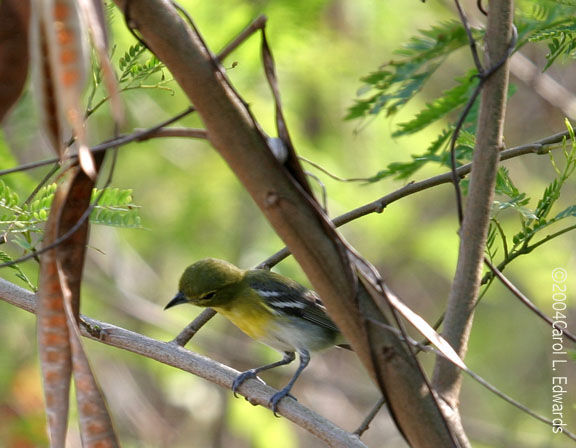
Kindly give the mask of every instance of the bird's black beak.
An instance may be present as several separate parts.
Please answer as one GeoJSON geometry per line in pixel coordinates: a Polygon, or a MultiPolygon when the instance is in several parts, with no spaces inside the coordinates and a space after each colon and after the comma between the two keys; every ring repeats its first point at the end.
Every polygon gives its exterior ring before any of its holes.
{"type": "Polygon", "coordinates": [[[186,297],[182,292],[178,292],[174,298],[164,307],[164,310],[168,309],[177,305],[187,303],[188,301],[186,297]]]}

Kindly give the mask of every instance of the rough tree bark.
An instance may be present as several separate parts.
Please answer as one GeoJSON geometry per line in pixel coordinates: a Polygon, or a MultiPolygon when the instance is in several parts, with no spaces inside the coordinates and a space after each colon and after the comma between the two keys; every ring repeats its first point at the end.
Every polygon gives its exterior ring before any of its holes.
{"type": "MultiPolygon", "coordinates": [[[[473,317],[473,313],[477,298],[481,279],[485,248],[500,152],[503,148],[502,140],[508,81],[508,60],[486,81],[482,92],[476,146],[474,152],[469,188],[460,235],[460,243],[457,267],[445,315],[443,335],[461,357],[465,358],[473,317]]],[[[513,8],[512,0],[494,0],[489,3],[486,37],[486,47],[485,66],[487,70],[504,59],[508,54],[512,33],[513,8]]],[[[433,379],[433,385],[443,399],[452,410],[455,425],[460,425],[458,408],[462,377],[461,371],[453,365],[441,358],[437,359],[433,379]]]]}

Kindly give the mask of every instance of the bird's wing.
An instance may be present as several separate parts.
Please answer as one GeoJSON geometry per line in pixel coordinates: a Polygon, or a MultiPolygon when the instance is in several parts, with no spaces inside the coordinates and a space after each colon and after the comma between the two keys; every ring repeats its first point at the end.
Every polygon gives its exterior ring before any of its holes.
{"type": "Polygon", "coordinates": [[[340,331],[326,313],[321,301],[317,294],[294,281],[290,279],[271,272],[252,270],[247,273],[246,278],[251,288],[258,292],[259,295],[264,298],[268,306],[275,312],[281,312],[290,315],[300,317],[327,329],[338,332],[340,331]]]}

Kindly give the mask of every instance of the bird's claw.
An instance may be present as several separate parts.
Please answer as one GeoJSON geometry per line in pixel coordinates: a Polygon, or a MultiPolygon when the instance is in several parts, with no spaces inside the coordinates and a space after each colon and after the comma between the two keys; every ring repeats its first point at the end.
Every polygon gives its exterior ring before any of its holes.
{"type": "MultiPolygon", "coordinates": [[[[248,379],[256,379],[264,384],[266,384],[257,376],[257,372],[255,369],[251,369],[240,374],[236,377],[232,385],[232,391],[234,396],[238,398],[237,392],[238,388],[248,379]]],[[[268,406],[273,412],[276,417],[280,417],[277,413],[277,408],[281,400],[286,397],[290,397],[296,401],[298,400],[290,393],[290,388],[284,388],[273,395],[268,402],[268,406]]]]}
{"type": "Polygon", "coordinates": [[[236,377],[232,385],[232,390],[234,397],[238,398],[237,391],[237,390],[246,380],[251,379],[256,379],[264,384],[266,384],[258,377],[257,376],[257,372],[253,369],[251,369],[240,374],[236,377]]]}
{"type": "Polygon", "coordinates": [[[283,389],[278,392],[272,396],[268,403],[269,408],[273,411],[274,415],[274,416],[279,417],[277,413],[277,408],[279,404],[280,401],[285,397],[289,397],[297,401],[296,397],[295,397],[291,394],[290,393],[290,389],[283,389]]]}

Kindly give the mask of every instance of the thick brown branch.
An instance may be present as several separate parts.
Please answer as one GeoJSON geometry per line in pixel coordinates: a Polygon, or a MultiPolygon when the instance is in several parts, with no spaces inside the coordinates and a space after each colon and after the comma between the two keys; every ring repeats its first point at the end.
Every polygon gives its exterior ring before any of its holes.
{"type": "Polygon", "coordinates": [[[373,379],[385,390],[391,412],[403,433],[413,446],[426,447],[452,446],[452,436],[432,394],[427,389],[421,372],[401,341],[395,336],[376,327],[368,329],[366,323],[367,316],[387,324],[388,320],[375,305],[368,294],[358,294],[363,288],[359,286],[350,262],[346,244],[336,233],[333,226],[320,209],[271,152],[265,136],[244,102],[231,86],[223,68],[213,56],[195,29],[184,22],[168,1],[130,2],[115,0],[129,16],[129,21],[149,47],[171,72],[202,118],[211,143],[232,169],[278,234],[290,249],[317,292],[323,299],[329,311],[373,379]]]}
{"type": "MultiPolygon", "coordinates": [[[[472,323],[473,312],[478,293],[481,277],[485,245],[494,193],[494,187],[502,142],[502,137],[508,76],[508,65],[506,61],[486,82],[482,94],[478,127],[478,134],[468,196],[460,235],[461,239],[457,269],[448,302],[443,335],[463,359],[465,355],[472,323]]],[[[487,67],[493,66],[504,58],[508,52],[512,28],[513,9],[511,0],[491,1],[487,29],[487,67]]],[[[446,360],[438,358],[434,374],[434,384],[441,395],[452,409],[457,410],[461,383],[461,372],[446,360]]]]}

